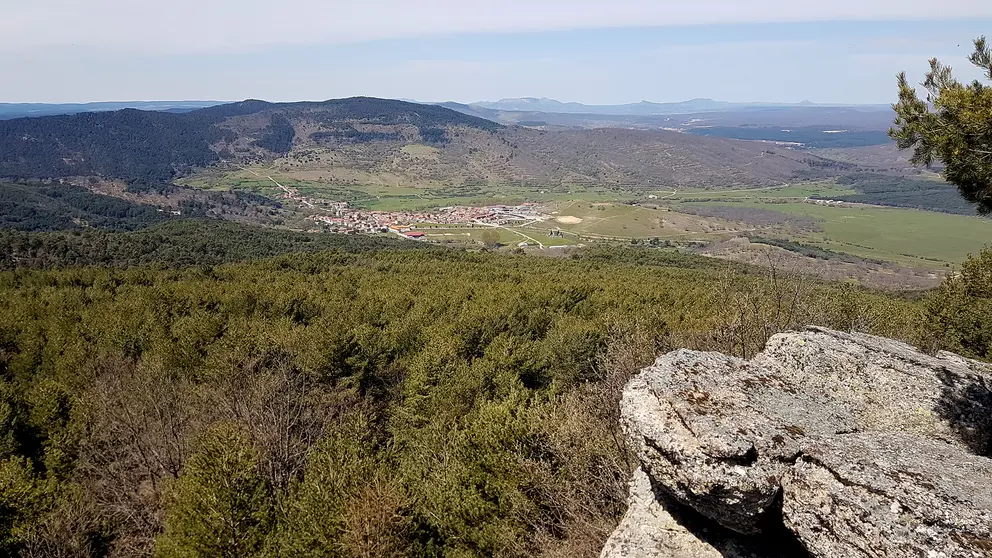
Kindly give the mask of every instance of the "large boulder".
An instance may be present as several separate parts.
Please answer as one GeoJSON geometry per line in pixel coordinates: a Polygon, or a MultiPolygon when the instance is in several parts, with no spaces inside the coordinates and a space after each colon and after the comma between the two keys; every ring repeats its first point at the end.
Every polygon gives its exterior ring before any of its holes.
{"type": "MultiPolygon", "coordinates": [[[[640,462],[655,491],[722,527],[744,534],[766,533],[769,525],[787,526],[813,556],[992,556],[989,509],[992,481],[989,438],[992,431],[992,368],[951,354],[926,355],[901,342],[810,327],[807,331],[774,335],[763,352],[750,362],[720,354],[681,350],[662,356],[630,382],[622,395],[622,426],[638,451],[640,462]],[[985,488],[984,496],[968,499],[968,492],[985,488]]],[[[656,498],[656,506],[666,507],[662,498],[656,498]]]]}
{"type": "Polygon", "coordinates": [[[786,526],[798,535],[812,555],[824,557],[885,556],[992,557],[992,460],[968,454],[957,447],[939,441],[923,439],[914,434],[866,432],[821,440],[805,449],[803,456],[783,478],[783,517],[786,526]]]}
{"type": "MultiPolygon", "coordinates": [[[[639,467],[634,473],[630,488],[629,507],[619,526],[607,542],[601,554],[601,558],[618,558],[632,556],[647,558],[723,558],[725,554],[706,541],[702,540],[675,519],[653,490],[649,478],[639,467]]],[[[750,554],[734,554],[735,558],[751,558],[750,554]]]]}
{"type": "Polygon", "coordinates": [[[780,490],[780,478],[801,453],[803,440],[810,435],[831,435],[855,429],[855,421],[846,408],[833,403],[825,394],[794,389],[791,383],[795,378],[717,353],[701,353],[682,350],[663,356],[629,383],[624,392],[622,402],[622,421],[628,436],[638,444],[640,461],[652,478],[678,500],[727,527],[743,533],[756,533],[764,512],[774,504],[780,490]]]}
{"type": "Polygon", "coordinates": [[[931,357],[902,342],[864,334],[839,332],[811,326],[805,332],[778,334],[770,339],[763,353],[754,358],[754,364],[776,371],[797,390],[823,394],[851,411],[859,431],[890,431],[909,432],[944,441],[980,455],[989,455],[992,427],[992,367],[945,352],[931,357]]]}
{"type": "Polygon", "coordinates": [[[800,545],[787,533],[781,538],[786,540],[771,540],[766,536],[746,537],[712,524],[693,510],[676,504],[665,494],[652,485],[651,480],[641,467],[634,472],[630,485],[629,508],[620,524],[606,543],[600,558],[621,558],[630,557],[653,558],[789,558],[805,554],[800,545]]]}

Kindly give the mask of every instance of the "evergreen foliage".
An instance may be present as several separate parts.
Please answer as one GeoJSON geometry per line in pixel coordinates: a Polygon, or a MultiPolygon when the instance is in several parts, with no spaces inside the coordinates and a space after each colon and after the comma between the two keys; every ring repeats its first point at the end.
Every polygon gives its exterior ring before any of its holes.
{"type": "Polygon", "coordinates": [[[273,116],[268,127],[266,128],[264,136],[259,140],[255,142],[255,144],[271,152],[279,154],[285,154],[289,152],[292,146],[295,135],[295,129],[290,121],[284,115],[278,114],[273,116]]]}
{"type": "Polygon", "coordinates": [[[167,183],[176,177],[221,160],[219,146],[236,140],[238,136],[227,124],[230,118],[258,114],[269,117],[269,124],[255,144],[273,153],[283,154],[289,151],[295,136],[293,119],[306,117],[332,129],[339,129],[344,139],[367,141],[373,138],[355,130],[355,122],[382,125],[409,125],[417,128],[426,142],[445,143],[447,126],[465,126],[492,132],[500,128],[499,124],[441,107],[392,100],[358,97],[320,102],[274,103],[252,100],[210,107],[181,114],[127,109],[118,111],[0,120],[0,177],[15,179],[99,176],[156,184],[167,183]]]}
{"type": "Polygon", "coordinates": [[[199,265],[205,266],[299,252],[313,252],[332,249],[350,252],[381,250],[432,250],[431,245],[390,238],[285,231],[240,224],[228,221],[201,219],[183,219],[172,221],[137,231],[123,233],[91,229],[34,233],[0,230],[0,270],[23,268],[44,269],[96,265],[123,268],[141,265],[176,267],[199,265]]]}
{"type": "Polygon", "coordinates": [[[93,193],[82,187],[65,184],[44,184],[28,185],[0,183],[0,229],[14,229],[24,231],[47,231],[83,228],[85,226],[113,230],[134,230],[167,221],[170,215],[151,205],[140,204],[108,196],[93,193]]]}
{"type": "MultiPolygon", "coordinates": [[[[951,68],[944,65],[936,59],[930,59],[930,69],[923,83],[928,95],[922,100],[910,85],[904,72],[898,75],[899,102],[893,106],[897,114],[894,128],[889,133],[901,149],[914,149],[911,163],[929,166],[938,161],[945,165],[943,174],[947,181],[957,186],[962,196],[970,202],[977,204],[978,211],[984,214],[992,213],[992,85],[977,80],[970,84],[962,84],[952,76],[951,68]]],[[[984,36],[974,40],[975,49],[969,60],[984,72],[986,81],[992,82],[992,51],[984,36]]]]}
{"type": "Polygon", "coordinates": [[[622,443],[617,412],[619,392],[629,376],[659,353],[677,346],[751,355],[770,333],[809,322],[904,337],[912,333],[916,303],[858,289],[777,277],[756,269],[672,252],[631,248],[552,258],[431,250],[303,253],[254,262],[179,269],[99,268],[0,272],[0,468],[0,552],[7,555],[168,556],[595,556],[624,511],[633,457],[622,443]]]}
{"type": "Polygon", "coordinates": [[[932,350],[948,350],[968,357],[992,361],[992,247],[987,247],[978,254],[969,258],[962,267],[960,273],[945,280],[940,287],[930,294],[926,302],[924,318],[921,322],[921,343],[932,350]]]}
{"type": "Polygon", "coordinates": [[[221,423],[208,430],[196,452],[191,455],[168,498],[165,530],[158,542],[156,555],[165,558],[247,558],[261,555],[272,521],[272,504],[268,488],[258,469],[259,457],[249,438],[234,425],[221,423]]]}
{"type": "Polygon", "coordinates": [[[871,173],[859,173],[840,177],[836,183],[855,187],[858,193],[841,196],[830,196],[826,199],[840,200],[877,205],[909,208],[965,215],[975,215],[976,206],[962,198],[955,187],[944,182],[871,173]]]}

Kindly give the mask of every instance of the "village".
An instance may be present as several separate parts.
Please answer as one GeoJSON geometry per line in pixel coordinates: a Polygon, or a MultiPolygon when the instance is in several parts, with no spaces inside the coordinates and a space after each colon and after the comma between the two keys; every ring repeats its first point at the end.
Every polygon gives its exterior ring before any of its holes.
{"type": "Polygon", "coordinates": [[[319,209],[324,211],[309,218],[320,225],[323,231],[349,234],[397,233],[412,239],[422,238],[425,233],[415,230],[420,225],[462,225],[501,226],[525,224],[546,220],[551,217],[541,213],[537,204],[527,203],[516,205],[494,205],[478,207],[454,206],[418,211],[378,211],[354,208],[346,202],[326,201],[299,197],[292,192],[286,192],[286,197],[300,202],[312,209],[319,209]]]}

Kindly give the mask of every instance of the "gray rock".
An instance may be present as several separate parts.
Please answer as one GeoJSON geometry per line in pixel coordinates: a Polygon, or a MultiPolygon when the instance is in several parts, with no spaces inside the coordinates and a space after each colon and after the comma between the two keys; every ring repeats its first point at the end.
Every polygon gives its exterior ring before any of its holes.
{"type": "Polygon", "coordinates": [[[912,434],[871,432],[844,435],[821,440],[807,447],[801,459],[782,479],[784,524],[797,534],[813,556],[827,558],[907,556],[918,557],[992,557],[992,460],[969,454],[958,447],[912,434]]]}
{"type": "Polygon", "coordinates": [[[776,540],[763,534],[757,539],[730,532],[708,521],[692,511],[679,506],[664,494],[655,489],[643,469],[637,468],[630,483],[629,508],[620,524],[606,543],[600,558],[788,558],[807,555],[791,534],[784,532],[779,534],[784,540],[776,540]]]}
{"type": "Polygon", "coordinates": [[[655,496],[649,478],[639,467],[634,474],[631,484],[628,510],[618,527],[608,540],[601,554],[601,558],[639,557],[648,558],[720,558],[724,555],[711,545],[701,540],[676,521],[655,496]]]}
{"type": "Polygon", "coordinates": [[[656,483],[664,487],[676,499],[725,526],[743,533],[756,532],[763,513],[773,504],[780,490],[780,478],[800,453],[804,437],[811,435],[830,435],[855,429],[853,417],[843,406],[834,404],[825,395],[797,390],[785,382],[789,377],[759,367],[742,360],[716,353],[701,353],[682,350],[663,356],[628,384],[621,403],[623,428],[638,447],[641,464],[656,483]]]}
{"type": "Polygon", "coordinates": [[[622,426],[639,451],[640,462],[655,483],[666,489],[674,498],[727,527],[743,533],[756,533],[763,515],[774,506],[781,489],[781,479],[809,444],[846,433],[870,431],[914,433],[924,438],[939,440],[976,453],[988,451],[988,433],[992,428],[992,386],[986,366],[953,355],[927,356],[902,343],[876,337],[812,328],[803,332],[775,335],[763,353],[750,362],[719,354],[680,350],[661,357],[628,384],[622,400],[622,426]]]}
{"type": "Polygon", "coordinates": [[[811,326],[805,332],[778,334],[770,339],[763,353],[754,359],[753,364],[775,370],[791,385],[804,391],[828,394],[831,400],[848,408],[854,417],[858,431],[889,431],[912,432],[963,447],[976,454],[986,455],[990,452],[989,433],[992,427],[992,367],[944,351],[935,357],[921,353],[905,343],[864,334],[844,333],[811,326]]]}

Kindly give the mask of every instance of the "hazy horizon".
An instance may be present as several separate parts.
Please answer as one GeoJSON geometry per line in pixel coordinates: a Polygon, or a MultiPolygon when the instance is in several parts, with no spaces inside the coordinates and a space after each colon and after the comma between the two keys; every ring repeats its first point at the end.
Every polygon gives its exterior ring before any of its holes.
{"type": "Polygon", "coordinates": [[[128,100],[261,98],[276,101],[364,96],[467,102],[531,96],[602,105],[644,101],[675,102],[702,97],[738,102],[796,103],[806,99],[821,104],[886,104],[896,99],[895,74],[906,69],[914,82],[921,81],[929,58],[937,57],[954,67],[963,81],[980,77],[966,61],[974,38],[992,29],[992,3],[947,0],[935,16],[932,5],[917,0],[835,1],[830,3],[780,0],[701,0],[692,3],[650,0],[506,0],[497,11],[452,0],[411,3],[394,0],[367,0],[361,4],[292,0],[273,6],[229,0],[156,2],[140,0],[122,6],[115,0],[68,3],[63,0],[40,0],[6,6],[0,24],[0,74],[6,76],[0,102],[70,103],[122,99],[128,100]]]}
{"type": "MultiPolygon", "coordinates": [[[[622,103],[586,103],[569,99],[561,99],[528,95],[516,97],[488,98],[471,101],[457,101],[450,99],[419,99],[392,97],[381,97],[381,98],[421,104],[437,104],[451,102],[467,105],[474,105],[531,99],[560,103],[565,105],[576,104],[587,106],[621,106],[641,103],[664,104],[677,104],[695,101],[710,101],[718,103],[731,103],[737,105],[804,105],[830,107],[888,106],[892,103],[853,103],[813,102],[806,99],[793,102],[779,102],[762,100],[730,101],[712,97],[696,97],[688,99],[668,100],[662,101],[651,99],[644,99],[622,103]]],[[[323,102],[347,97],[332,97],[324,99],[296,99],[285,101],[275,101],[254,96],[248,96],[240,99],[172,98],[123,99],[72,100],[55,102],[33,101],[0,101],[0,105],[46,105],[50,106],[71,105],[126,104],[131,103],[190,104],[203,103],[226,104],[250,100],[258,100],[275,103],[294,102],[323,102]]],[[[373,97],[369,95],[354,95],[358,97],[373,97]]]]}

